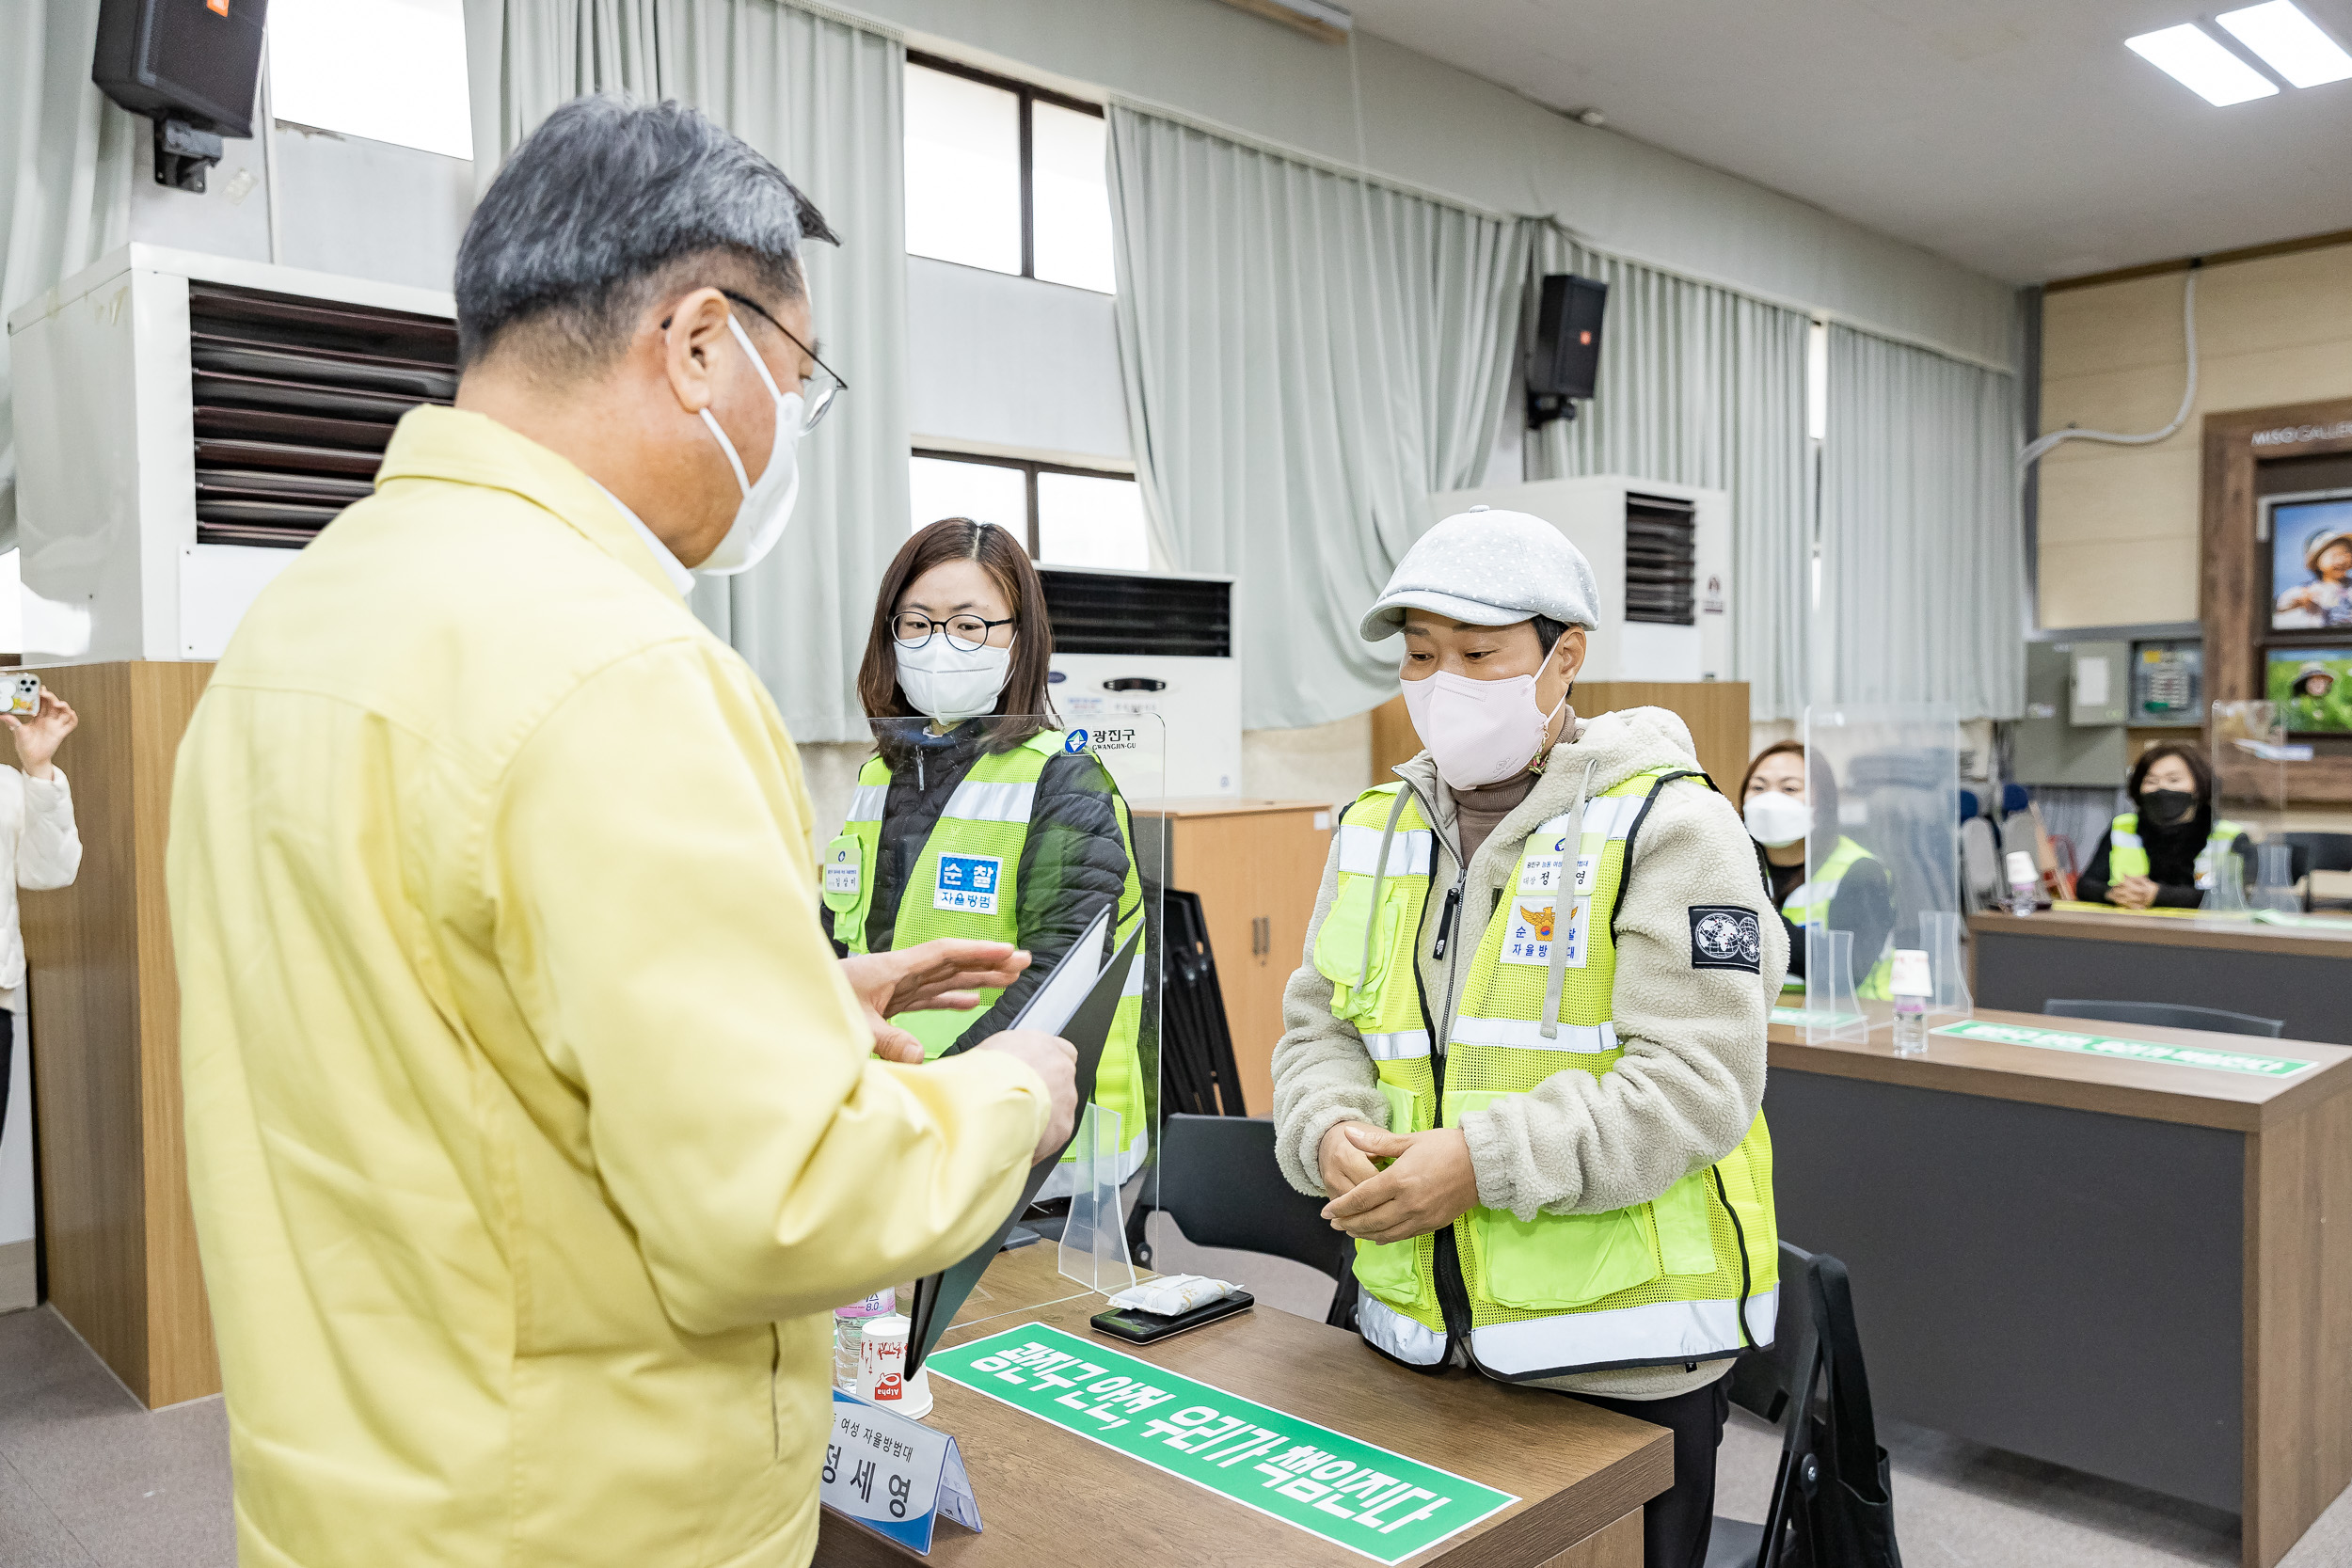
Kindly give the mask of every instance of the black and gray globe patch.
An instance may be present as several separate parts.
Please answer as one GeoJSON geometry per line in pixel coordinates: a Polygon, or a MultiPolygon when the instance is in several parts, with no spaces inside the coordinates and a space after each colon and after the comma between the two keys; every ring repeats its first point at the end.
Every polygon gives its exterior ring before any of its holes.
{"type": "Polygon", "coordinates": [[[1753,909],[1741,906],[1700,905],[1689,907],[1692,934],[1692,964],[1694,969],[1730,969],[1760,974],[1760,927],[1758,915],[1753,909]]]}

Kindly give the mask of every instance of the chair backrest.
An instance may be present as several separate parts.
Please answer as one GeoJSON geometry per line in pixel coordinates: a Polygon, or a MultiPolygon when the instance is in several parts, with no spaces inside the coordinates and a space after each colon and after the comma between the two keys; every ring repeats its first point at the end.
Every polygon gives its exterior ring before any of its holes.
{"type": "Polygon", "coordinates": [[[1814,1329],[1808,1271],[1813,1256],[1784,1241],[1779,1243],[1779,1283],[1777,1292],[1777,1322],[1772,1345],[1743,1352],[1732,1369],[1729,1399],[1766,1421],[1778,1422],[1810,1358],[1814,1329]]]}
{"type": "Polygon", "coordinates": [[[1974,816],[1963,822],[1959,835],[1963,885],[1977,901],[1978,907],[1991,907],[2000,901],[2005,879],[1998,837],[1993,823],[1988,818],[1974,816]]]}
{"type": "Polygon", "coordinates": [[[1275,1125],[1270,1119],[1172,1114],[1164,1117],[1158,1161],[1157,1202],[1194,1244],[1255,1251],[1292,1259],[1339,1280],[1353,1255],[1353,1243],[1320,1215],[1326,1200],[1298,1193],[1282,1176],[1275,1152],[1275,1125]]]}
{"type": "Polygon", "coordinates": [[[2215,1008],[2175,1004],[2116,1000],[2076,999],[2048,999],[2042,1009],[2045,1014],[2126,1024],[2189,1029],[2277,1038],[2282,1034],[2283,1021],[2215,1008]]]}
{"type": "Polygon", "coordinates": [[[2336,873],[2352,872],[2352,832],[2295,832],[2280,835],[2283,841],[2302,852],[2305,869],[2336,873]]]}

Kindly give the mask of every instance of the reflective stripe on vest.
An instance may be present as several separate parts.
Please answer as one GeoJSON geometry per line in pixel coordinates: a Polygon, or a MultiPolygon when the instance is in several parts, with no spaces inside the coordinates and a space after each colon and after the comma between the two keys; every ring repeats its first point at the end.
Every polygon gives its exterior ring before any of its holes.
{"type": "MultiPolygon", "coordinates": [[[[1793,926],[1827,927],[1834,896],[1849,870],[1861,861],[1877,859],[1856,842],[1842,834],[1818,872],[1792,890],[1782,905],[1782,913],[1793,926]]],[[[1855,976],[1855,995],[1864,998],[1885,999],[1891,997],[1892,932],[1880,952],[1861,974],[1855,976]]],[[[1854,955],[1857,965],[1863,956],[1854,955]]],[[[1804,989],[1800,982],[1793,989],[1804,989]]]]}
{"type": "MultiPolygon", "coordinates": [[[[1065,752],[1063,733],[1046,730],[1006,752],[983,752],[948,796],[936,824],[914,861],[901,894],[889,948],[897,950],[941,937],[1019,942],[1020,867],[1042,769],[1049,759],[1065,752]],[[984,898],[960,883],[983,873],[989,885],[984,898]],[[956,878],[958,857],[971,876],[956,878]]],[[[1149,955],[1139,943],[1101,1061],[1093,1103],[1120,1117],[1120,1180],[1139,1169],[1148,1148],[1147,1104],[1137,1047],[1149,955]]],[[[855,842],[861,863],[855,894],[826,893],[825,903],[834,911],[834,935],[853,955],[870,951],[866,929],[881,851],[881,830],[893,773],[878,755],[865,764],[841,836],[855,842]]],[[[937,1057],[998,1000],[1001,990],[982,990],[978,1007],[969,1012],[936,1010],[901,1014],[890,1020],[923,1042],[928,1056],[937,1057]]],[[[1114,949],[1143,923],[1143,899],[1127,804],[1112,784],[1110,789],[1127,863],[1113,936],[1114,949]]]]}
{"type": "MultiPolygon", "coordinates": [[[[2149,878],[2150,863],[2141,835],[2137,832],[2137,812],[2126,812],[2114,816],[2109,832],[2109,865],[2111,881],[2129,876],[2149,878]]],[[[2241,825],[2220,818],[2212,823],[2207,840],[2195,860],[2194,886],[2207,890],[2214,885],[2214,866],[2221,855],[2233,852],[2236,840],[2246,832],[2241,825]]]]}
{"type": "MultiPolygon", "coordinates": [[[[1317,932],[1312,962],[1333,984],[1332,1015],[1356,1025],[1374,1062],[1393,1132],[1447,1126],[1570,1069],[1605,1077],[1621,1056],[1612,1011],[1615,955],[1612,923],[1633,832],[1650,800],[1677,770],[1661,768],[1633,777],[1585,802],[1580,839],[1568,844],[1574,812],[1541,823],[1523,844],[1475,951],[1464,956],[1461,999],[1441,1065],[1432,1057],[1416,958],[1434,869],[1434,832],[1412,793],[1394,784],[1366,792],[1343,814],[1334,900],[1317,932]],[[1544,1017],[1554,973],[1560,976],[1551,1019],[1544,1017]]],[[[1502,1378],[1549,1377],[1595,1368],[1718,1359],[1772,1338],[1778,1266],[1769,1135],[1760,1114],[1740,1145],[1717,1164],[1693,1172],[1653,1201],[1603,1214],[1541,1215],[1524,1224],[1506,1212],[1474,1207],[1451,1227],[1470,1307],[1470,1353],[1483,1370],[1502,1378]]],[[[1446,1356],[1448,1334],[1437,1289],[1433,1234],[1385,1246],[1359,1242],[1356,1272],[1365,1290],[1358,1321],[1366,1339],[1400,1361],[1432,1366],[1446,1356]]]]}

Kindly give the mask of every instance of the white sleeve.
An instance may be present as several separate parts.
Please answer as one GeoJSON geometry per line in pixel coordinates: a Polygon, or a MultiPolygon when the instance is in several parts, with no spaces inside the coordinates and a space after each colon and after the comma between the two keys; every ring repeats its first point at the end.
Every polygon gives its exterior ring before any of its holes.
{"type": "Polygon", "coordinates": [[[16,855],[18,885],[25,889],[47,890],[71,886],[78,871],[82,848],[74,820],[70,787],[62,769],[53,769],[54,777],[44,780],[22,775],[24,808],[19,831],[16,855]]]}

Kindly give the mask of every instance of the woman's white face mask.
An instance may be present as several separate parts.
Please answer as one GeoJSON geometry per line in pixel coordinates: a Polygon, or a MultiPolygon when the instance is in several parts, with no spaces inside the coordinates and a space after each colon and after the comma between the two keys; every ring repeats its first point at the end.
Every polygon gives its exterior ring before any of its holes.
{"type": "Polygon", "coordinates": [[[1009,674],[1010,647],[985,645],[972,652],[954,647],[944,633],[936,632],[918,649],[895,643],[898,684],[911,705],[944,727],[993,712],[1009,674]]]}
{"type": "Polygon", "coordinates": [[[729,326],[774,404],[774,436],[768,463],[756,482],[750,481],[737,450],[707,406],[700,415],[723,452],[739,483],[742,498],[731,527],[709,556],[693,570],[719,577],[748,571],[771,551],[787,528],[798,495],[797,442],[801,435],[804,403],[801,393],[782,394],[739,322],[731,313],[729,326]]]}
{"type": "Polygon", "coordinates": [[[1812,813],[1808,802],[1780,791],[1767,791],[1749,797],[1743,809],[1743,817],[1753,839],[1767,847],[1783,847],[1805,838],[1812,825],[1812,813]]]}
{"type": "Polygon", "coordinates": [[[1400,682],[1409,717],[1447,785],[1459,791],[1502,782],[1527,768],[1542,749],[1549,725],[1567,702],[1566,693],[1549,714],[1537,705],[1534,691],[1545,663],[1534,674],[1482,681],[1438,670],[1422,679],[1400,682]]]}

